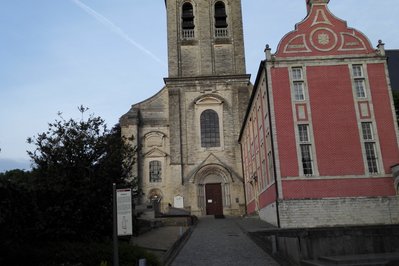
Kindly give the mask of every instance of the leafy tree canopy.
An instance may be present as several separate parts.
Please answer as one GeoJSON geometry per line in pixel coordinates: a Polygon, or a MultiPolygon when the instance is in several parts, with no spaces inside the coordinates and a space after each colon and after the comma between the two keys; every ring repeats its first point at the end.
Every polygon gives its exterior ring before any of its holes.
{"type": "Polygon", "coordinates": [[[130,175],[134,160],[135,149],[127,144],[129,140],[121,137],[120,125],[114,126],[110,131],[102,118],[91,114],[85,119],[88,108],[80,106],[79,110],[82,116],[80,122],[73,119],[65,120],[59,112],[59,118],[48,124],[48,130],[32,138],[28,138],[28,143],[33,144],[36,148],[28,153],[32,160],[36,200],[41,219],[38,226],[42,229],[43,237],[80,239],[81,238],[90,238],[108,235],[112,232],[112,183],[116,183],[120,186],[133,188],[137,192],[137,180],[130,175]]]}

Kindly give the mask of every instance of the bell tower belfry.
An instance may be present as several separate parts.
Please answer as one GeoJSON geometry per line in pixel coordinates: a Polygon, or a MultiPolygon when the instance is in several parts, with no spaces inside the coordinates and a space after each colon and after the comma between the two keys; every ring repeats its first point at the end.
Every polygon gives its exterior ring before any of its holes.
{"type": "Polygon", "coordinates": [[[236,75],[245,74],[245,63],[242,19],[241,4],[241,0],[165,0],[167,15],[169,78],[207,76],[236,75]]]}

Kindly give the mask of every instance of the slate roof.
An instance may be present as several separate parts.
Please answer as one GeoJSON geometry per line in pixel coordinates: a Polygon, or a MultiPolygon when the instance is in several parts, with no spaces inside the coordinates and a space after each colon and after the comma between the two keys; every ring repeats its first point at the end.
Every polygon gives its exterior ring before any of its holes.
{"type": "Polygon", "coordinates": [[[391,82],[391,86],[392,90],[394,90],[399,91],[399,49],[395,49],[397,50],[386,50],[386,54],[388,58],[388,64],[389,74],[391,82]]]}

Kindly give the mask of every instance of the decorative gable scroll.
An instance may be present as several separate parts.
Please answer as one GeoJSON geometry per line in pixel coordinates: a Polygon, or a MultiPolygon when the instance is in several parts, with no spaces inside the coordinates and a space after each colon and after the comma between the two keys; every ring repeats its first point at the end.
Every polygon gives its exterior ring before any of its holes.
{"type": "Polygon", "coordinates": [[[369,41],[365,35],[354,29],[348,27],[346,21],[340,19],[334,16],[329,10],[327,6],[329,1],[323,0],[307,0],[309,13],[307,17],[301,22],[297,24],[295,30],[285,35],[280,42],[275,57],[321,56],[359,54],[376,54],[369,41]]]}

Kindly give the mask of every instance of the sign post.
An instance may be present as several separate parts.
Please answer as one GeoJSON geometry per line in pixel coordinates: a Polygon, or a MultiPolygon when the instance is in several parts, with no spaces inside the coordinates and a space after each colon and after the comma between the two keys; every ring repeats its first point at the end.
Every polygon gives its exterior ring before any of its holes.
{"type": "Polygon", "coordinates": [[[113,183],[113,235],[114,257],[114,266],[119,266],[118,238],[118,236],[128,236],[133,234],[132,217],[132,202],[131,189],[116,189],[116,185],[117,184],[113,183]]]}
{"type": "Polygon", "coordinates": [[[113,259],[113,265],[115,266],[119,266],[119,258],[118,245],[117,226],[117,210],[116,191],[116,185],[117,184],[113,183],[113,250],[114,254],[113,259]]]}
{"type": "Polygon", "coordinates": [[[131,189],[119,189],[116,191],[117,197],[117,210],[118,236],[129,236],[133,234],[132,221],[132,202],[131,189]]]}

